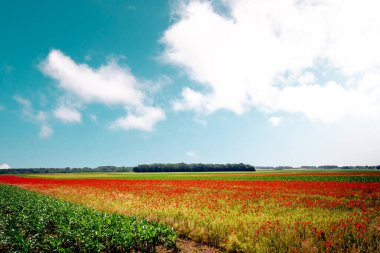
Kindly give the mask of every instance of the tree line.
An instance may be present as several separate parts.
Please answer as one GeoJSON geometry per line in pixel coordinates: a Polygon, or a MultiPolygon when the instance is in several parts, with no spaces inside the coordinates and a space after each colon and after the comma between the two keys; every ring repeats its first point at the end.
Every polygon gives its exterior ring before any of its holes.
{"type": "MultiPolygon", "coordinates": [[[[87,167],[79,168],[72,168],[68,167],[64,168],[23,168],[1,169],[0,174],[11,174],[56,173],[71,173],[94,172],[212,172],[235,171],[256,171],[256,169],[279,170],[296,169],[290,166],[266,167],[255,167],[251,165],[242,163],[234,164],[192,164],[178,163],[170,164],[156,163],[154,164],[144,164],[133,167],[119,166],[101,166],[94,168],[87,167]]],[[[320,166],[302,166],[301,169],[361,169],[380,170],[380,165],[374,166],[345,166],[325,165],[320,166]]]]}
{"type": "Polygon", "coordinates": [[[78,168],[72,168],[68,167],[64,168],[24,168],[16,169],[18,168],[8,169],[4,169],[0,170],[0,174],[29,174],[50,173],[71,173],[92,172],[131,172],[133,171],[133,167],[129,167],[103,166],[98,166],[100,167],[92,168],[88,167],[78,168]]]}
{"type": "Polygon", "coordinates": [[[237,164],[188,164],[182,163],[168,164],[156,163],[154,164],[147,164],[139,165],[133,168],[133,172],[212,172],[235,171],[255,171],[255,167],[250,165],[241,163],[237,164]]]}
{"type": "Polygon", "coordinates": [[[0,174],[22,174],[45,173],[71,173],[94,172],[196,172],[239,171],[255,171],[255,167],[250,165],[241,163],[237,164],[187,164],[183,163],[169,164],[156,163],[154,164],[144,164],[133,167],[101,166],[94,168],[87,167],[81,168],[34,168],[12,169],[6,169],[0,170],[0,174]]]}

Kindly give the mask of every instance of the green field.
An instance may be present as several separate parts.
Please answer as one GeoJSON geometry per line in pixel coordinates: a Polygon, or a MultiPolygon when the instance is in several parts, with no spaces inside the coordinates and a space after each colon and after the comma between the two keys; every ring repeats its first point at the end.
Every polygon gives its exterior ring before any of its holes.
{"type": "Polygon", "coordinates": [[[277,181],[294,181],[298,180],[303,181],[327,181],[350,182],[380,182],[380,171],[356,170],[286,170],[282,171],[270,170],[261,170],[254,172],[186,172],[174,173],[170,172],[154,173],[142,173],[124,172],[104,173],[100,172],[88,173],[62,173],[40,174],[25,174],[19,175],[25,177],[56,179],[127,179],[134,180],[138,179],[145,180],[230,180],[277,181]]]}
{"type": "Polygon", "coordinates": [[[93,209],[59,200],[12,186],[0,185],[0,252],[128,252],[132,251],[153,252],[158,244],[174,249],[177,235],[170,227],[154,222],[149,222],[145,220],[116,214],[106,214],[93,209]]]}

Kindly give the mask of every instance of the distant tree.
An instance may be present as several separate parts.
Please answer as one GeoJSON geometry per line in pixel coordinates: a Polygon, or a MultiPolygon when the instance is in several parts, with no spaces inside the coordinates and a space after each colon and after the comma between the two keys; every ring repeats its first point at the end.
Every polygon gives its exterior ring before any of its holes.
{"type": "Polygon", "coordinates": [[[334,165],[321,165],[323,166],[318,166],[318,168],[323,169],[335,169],[340,168],[338,166],[334,165]]]}
{"type": "Polygon", "coordinates": [[[301,166],[302,169],[315,169],[318,167],[316,166],[301,166]]]}
{"type": "Polygon", "coordinates": [[[210,171],[208,172],[217,171],[255,171],[255,167],[253,166],[241,163],[239,164],[187,164],[183,163],[169,164],[164,164],[156,163],[154,164],[143,164],[133,168],[133,172],[197,172],[210,171]]]}

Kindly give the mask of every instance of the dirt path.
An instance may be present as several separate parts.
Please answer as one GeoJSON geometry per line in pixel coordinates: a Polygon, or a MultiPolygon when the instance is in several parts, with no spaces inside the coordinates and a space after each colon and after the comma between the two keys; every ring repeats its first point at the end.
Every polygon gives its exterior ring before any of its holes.
{"type": "MultiPolygon", "coordinates": [[[[192,241],[184,239],[178,238],[177,241],[177,246],[179,249],[181,253],[220,253],[221,251],[217,249],[210,247],[206,245],[202,244],[192,241]]],[[[158,253],[173,253],[173,251],[169,250],[168,251],[165,247],[159,246],[156,249],[158,253]]]]}

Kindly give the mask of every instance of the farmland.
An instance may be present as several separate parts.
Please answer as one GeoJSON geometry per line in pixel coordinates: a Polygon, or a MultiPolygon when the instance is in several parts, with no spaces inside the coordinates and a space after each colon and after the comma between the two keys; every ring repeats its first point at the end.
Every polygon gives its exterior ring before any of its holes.
{"type": "Polygon", "coordinates": [[[225,180],[258,181],[330,181],[353,182],[380,182],[380,172],[368,171],[330,170],[310,170],[308,171],[300,170],[279,171],[267,170],[255,172],[212,172],[204,173],[200,172],[184,173],[120,173],[116,172],[108,173],[62,173],[40,174],[27,174],[22,176],[27,177],[53,179],[128,179],[139,180],[143,179],[164,180],[225,180]]]}
{"type": "Polygon", "coordinates": [[[1,234],[0,251],[41,252],[63,251],[68,252],[97,252],[101,251],[124,252],[133,250],[138,251],[151,251],[159,244],[175,249],[176,234],[171,228],[157,223],[145,221],[141,219],[131,218],[115,214],[103,214],[92,209],[62,201],[10,186],[0,185],[0,213],[1,217],[0,230],[1,234]]]}
{"type": "Polygon", "coordinates": [[[61,200],[83,205],[110,214],[115,213],[168,225],[182,236],[210,245],[225,251],[258,252],[320,252],[324,251],[339,252],[375,252],[380,250],[380,173],[367,171],[308,171],[272,172],[265,171],[250,173],[246,172],[236,173],[104,173],[62,174],[29,175],[25,177],[13,176],[0,176],[0,183],[13,185],[50,196],[61,200]]]}

